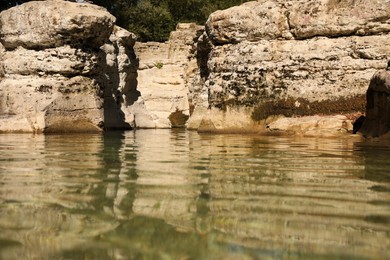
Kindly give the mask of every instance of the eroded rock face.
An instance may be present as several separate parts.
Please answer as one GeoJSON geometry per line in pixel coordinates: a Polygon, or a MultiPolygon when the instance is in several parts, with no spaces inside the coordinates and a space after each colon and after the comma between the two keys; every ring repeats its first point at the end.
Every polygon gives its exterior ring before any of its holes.
{"type": "Polygon", "coordinates": [[[134,114],[127,108],[131,105],[139,98],[140,94],[137,90],[137,76],[138,60],[135,55],[133,47],[136,41],[136,36],[122,28],[114,26],[113,32],[110,37],[108,42],[100,47],[103,52],[102,60],[105,62],[100,62],[99,73],[97,76],[99,82],[103,89],[104,103],[104,121],[106,129],[114,129],[127,130],[135,127],[134,114]]]}
{"type": "Polygon", "coordinates": [[[103,8],[95,5],[87,4],[80,4],[67,1],[57,0],[48,0],[46,1],[32,1],[2,12],[0,19],[2,38],[2,44],[8,49],[13,49],[20,46],[29,49],[37,49],[57,47],[69,44],[79,46],[89,46],[97,48],[103,44],[110,35],[116,19],[103,8]]]}
{"type": "Polygon", "coordinates": [[[101,80],[101,68],[107,67],[107,61],[103,58],[106,54],[99,49],[102,44],[109,41],[109,37],[113,29],[115,18],[104,9],[90,4],[81,4],[58,0],[31,2],[6,10],[0,14],[1,34],[0,40],[4,47],[1,52],[2,79],[0,83],[0,132],[16,131],[21,132],[99,132],[103,130],[105,121],[103,109],[104,101],[104,86],[101,80]]]}
{"type": "Polygon", "coordinates": [[[188,91],[187,82],[200,73],[193,72],[199,70],[195,58],[190,59],[194,41],[199,36],[199,32],[203,31],[203,27],[195,24],[178,24],[176,30],[172,32],[168,41],[164,43],[149,42],[147,43],[136,43],[135,48],[136,55],[139,59],[138,81],[137,88],[141,96],[129,107],[129,111],[135,115],[135,123],[138,128],[160,128],[183,127],[185,124],[190,114],[190,99],[188,91]]]}
{"type": "MultiPolygon", "coordinates": [[[[269,118],[279,115],[290,117],[335,114],[347,114],[365,110],[365,91],[371,77],[377,70],[386,67],[387,59],[390,55],[390,48],[387,43],[390,31],[390,2],[385,0],[371,1],[338,1],[332,0],[305,1],[258,0],[212,14],[206,24],[206,32],[198,46],[202,46],[199,60],[203,70],[204,89],[197,93],[208,93],[207,103],[196,107],[189,125],[200,129],[204,120],[209,126],[213,121],[213,115],[204,112],[213,109],[228,119],[227,113],[241,111],[241,118],[246,118],[247,124],[240,127],[244,129],[251,129],[256,132],[269,123],[269,118]],[[257,122],[257,127],[252,125],[257,122]]],[[[212,124],[224,127],[218,130],[237,128],[237,124],[233,122],[217,123],[212,124]]],[[[217,115],[214,120],[220,122],[221,116],[217,115]]]]}
{"type": "Polygon", "coordinates": [[[384,71],[377,72],[372,78],[370,82],[369,87],[367,91],[367,100],[366,117],[360,131],[364,136],[369,137],[379,137],[389,133],[390,129],[390,105],[389,101],[390,97],[390,70],[382,70],[384,71]]]}

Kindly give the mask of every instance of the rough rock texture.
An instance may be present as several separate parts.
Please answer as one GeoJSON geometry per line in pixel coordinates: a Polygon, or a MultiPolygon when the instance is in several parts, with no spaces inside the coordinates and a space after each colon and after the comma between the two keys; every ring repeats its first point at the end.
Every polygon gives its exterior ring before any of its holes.
{"type": "Polygon", "coordinates": [[[346,114],[365,110],[365,91],[371,77],[377,70],[385,68],[390,52],[388,42],[390,30],[390,2],[386,0],[366,1],[360,0],[340,1],[332,0],[310,1],[258,0],[212,14],[206,24],[206,33],[200,39],[198,46],[198,59],[205,88],[196,90],[195,99],[201,100],[188,124],[190,128],[199,129],[204,122],[209,126],[212,122],[218,130],[238,129],[236,122],[215,123],[224,118],[233,118],[227,113],[241,111],[236,117],[245,118],[248,124],[239,126],[243,129],[261,130],[263,126],[269,124],[269,118],[278,115],[290,117],[299,116],[346,114]],[[214,113],[205,113],[209,108],[215,109],[214,113]],[[202,102],[206,92],[207,102],[202,102]],[[257,127],[252,126],[257,122],[257,127]]]}
{"type": "Polygon", "coordinates": [[[88,4],[81,4],[63,1],[34,1],[6,10],[0,14],[1,36],[0,40],[4,47],[1,55],[2,79],[0,83],[0,132],[9,131],[32,132],[91,132],[102,131],[105,121],[103,110],[104,99],[103,94],[104,87],[100,78],[100,68],[107,66],[104,58],[104,53],[99,49],[103,42],[107,42],[114,26],[115,18],[102,8],[88,4]]]}
{"type": "Polygon", "coordinates": [[[284,118],[278,119],[266,126],[272,134],[287,134],[309,136],[320,136],[325,137],[329,136],[331,137],[351,132],[352,128],[351,121],[347,117],[342,115],[330,116],[308,116],[300,118],[284,118]]]}
{"type": "Polygon", "coordinates": [[[75,45],[87,45],[95,48],[101,46],[110,35],[116,18],[111,15],[103,8],[95,5],[85,4],[79,4],[58,0],[48,0],[46,1],[32,1],[11,9],[4,11],[0,18],[2,41],[3,45],[8,49],[13,49],[20,46],[30,49],[37,49],[57,47],[68,44],[75,45]]]}
{"type": "Polygon", "coordinates": [[[390,105],[389,101],[390,97],[390,70],[382,71],[375,74],[372,78],[367,91],[367,100],[366,117],[364,122],[360,131],[364,135],[368,137],[378,137],[388,133],[390,130],[390,105]]]}
{"type": "Polygon", "coordinates": [[[136,41],[136,36],[122,28],[114,25],[114,30],[110,37],[108,42],[101,47],[103,54],[101,65],[99,68],[100,73],[98,79],[104,91],[104,109],[105,127],[108,129],[129,129],[135,127],[134,119],[134,115],[128,111],[128,106],[132,105],[134,101],[138,99],[140,95],[137,89],[137,76],[138,60],[135,55],[133,47],[136,41]]]}
{"type": "Polygon", "coordinates": [[[194,40],[199,36],[199,32],[203,31],[203,27],[193,24],[178,24],[176,30],[172,32],[168,41],[164,43],[157,43],[153,42],[143,43],[136,43],[134,49],[139,60],[138,81],[137,88],[141,96],[129,109],[135,116],[135,123],[138,128],[161,128],[180,127],[184,126],[190,114],[190,108],[187,81],[192,80],[191,75],[197,75],[191,72],[197,70],[196,59],[189,60],[193,46],[194,40]]]}

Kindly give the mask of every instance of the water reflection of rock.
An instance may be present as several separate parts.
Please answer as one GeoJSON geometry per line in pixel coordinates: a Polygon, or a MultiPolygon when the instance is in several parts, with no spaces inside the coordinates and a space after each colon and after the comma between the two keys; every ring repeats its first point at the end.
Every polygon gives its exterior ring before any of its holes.
{"type": "Polygon", "coordinates": [[[0,135],[0,158],[1,162],[0,171],[0,229],[1,251],[0,258],[11,259],[50,259],[58,257],[59,252],[82,245],[85,241],[115,228],[119,224],[113,219],[104,219],[97,215],[85,214],[95,208],[97,196],[94,194],[101,181],[99,170],[105,165],[99,153],[103,148],[102,135],[83,135],[79,136],[65,135],[61,136],[51,135],[0,135]],[[3,248],[4,243],[13,246],[3,248]]]}
{"type": "Polygon", "coordinates": [[[222,241],[265,250],[287,250],[316,254],[341,254],[372,257],[384,257],[390,245],[388,222],[370,221],[370,213],[389,220],[388,208],[371,203],[373,201],[389,201],[390,195],[371,192],[372,183],[363,179],[364,173],[364,161],[353,154],[353,140],[328,140],[324,142],[317,140],[287,140],[283,144],[283,139],[251,140],[237,147],[229,145],[233,142],[220,137],[215,137],[213,147],[223,147],[225,155],[209,154],[210,158],[215,157],[213,164],[220,167],[210,170],[210,182],[209,187],[211,200],[208,205],[212,218],[211,229],[218,232],[222,241]]]}
{"type": "Polygon", "coordinates": [[[298,252],[311,255],[329,254],[384,257],[388,256],[387,249],[390,245],[387,208],[382,205],[390,199],[390,194],[373,192],[372,188],[373,183],[364,179],[365,171],[364,159],[354,154],[354,140],[326,140],[326,142],[314,139],[252,138],[236,136],[199,136],[194,133],[170,136],[144,132],[137,132],[138,151],[137,166],[137,188],[133,208],[135,214],[160,219],[182,231],[194,231],[201,233],[216,234],[218,241],[227,244],[233,244],[239,247],[267,250],[278,252],[286,250],[290,253],[298,252]]]}
{"type": "Polygon", "coordinates": [[[136,169],[138,177],[136,182],[137,186],[133,208],[134,214],[164,219],[168,223],[174,225],[177,229],[184,230],[193,230],[193,223],[197,213],[196,204],[196,200],[199,194],[199,186],[202,182],[202,178],[188,170],[190,162],[189,141],[189,137],[187,133],[167,135],[166,131],[162,130],[151,130],[147,131],[137,131],[136,136],[138,152],[136,169]]]}
{"type": "Polygon", "coordinates": [[[385,171],[388,152],[384,151],[380,155],[355,144],[353,140],[335,140],[297,139],[274,137],[253,137],[234,135],[200,135],[196,133],[165,130],[141,130],[127,133],[114,132],[101,136],[40,136],[0,135],[0,238],[0,250],[13,258],[52,258],[67,250],[80,250],[78,257],[86,252],[81,250],[87,241],[89,257],[99,248],[97,256],[124,257],[130,254],[161,256],[159,252],[170,249],[171,256],[190,257],[216,255],[225,256],[233,254],[238,257],[284,256],[298,254],[311,256],[335,254],[339,255],[384,258],[389,257],[390,235],[388,205],[390,194],[387,181],[381,182],[380,173],[385,171]],[[192,245],[200,250],[187,249],[192,245]],[[171,247],[170,242],[174,243],[177,250],[171,247]]]}

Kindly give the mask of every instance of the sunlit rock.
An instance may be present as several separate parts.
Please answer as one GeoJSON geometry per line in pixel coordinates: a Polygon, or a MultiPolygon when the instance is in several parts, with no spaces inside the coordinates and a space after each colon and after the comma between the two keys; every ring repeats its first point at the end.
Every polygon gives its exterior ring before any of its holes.
{"type": "Polygon", "coordinates": [[[102,132],[104,128],[114,128],[129,129],[134,119],[132,115],[127,115],[127,120],[121,108],[121,94],[134,77],[136,65],[134,62],[135,58],[131,53],[135,39],[134,35],[114,26],[115,18],[105,9],[94,5],[57,0],[33,1],[8,9],[0,14],[1,28],[1,58],[0,107],[0,132],[102,132]],[[112,45],[114,55],[113,60],[107,59],[109,52],[102,45],[112,45]]]}
{"type": "Polygon", "coordinates": [[[193,117],[188,125],[195,129],[202,128],[203,114],[208,122],[222,127],[218,131],[232,130],[227,126],[236,124],[232,122],[222,124],[218,123],[221,117],[216,113],[215,121],[206,111],[218,110],[227,117],[226,121],[233,117],[228,115],[232,111],[237,119],[236,111],[243,111],[240,118],[252,118],[242,128],[252,129],[253,123],[268,125],[269,121],[279,116],[296,117],[319,115],[346,115],[353,120],[349,115],[359,112],[363,113],[365,109],[365,91],[371,77],[377,70],[385,68],[390,52],[388,41],[390,29],[390,4],[387,0],[373,1],[339,1],[327,0],[314,2],[300,1],[259,0],[247,3],[211,14],[206,24],[206,32],[198,41],[198,61],[204,86],[201,91],[197,91],[199,100],[207,100],[196,105],[193,117]]]}
{"type": "Polygon", "coordinates": [[[32,1],[7,10],[2,12],[0,19],[2,39],[1,40],[6,49],[13,49],[20,46],[30,49],[42,49],[62,46],[69,44],[75,46],[87,46],[97,48],[103,44],[110,35],[116,19],[109,13],[105,9],[95,5],[74,3],[75,2],[56,0],[50,0],[46,1],[32,1]]]}
{"type": "Polygon", "coordinates": [[[136,55],[140,59],[137,82],[138,80],[137,88],[142,97],[134,103],[132,110],[135,115],[135,122],[137,127],[142,128],[162,128],[181,127],[185,125],[187,119],[176,121],[177,115],[181,114],[183,118],[189,117],[190,113],[190,107],[187,84],[187,81],[192,79],[192,70],[197,70],[196,59],[189,60],[195,39],[203,27],[195,24],[178,24],[176,30],[172,32],[168,41],[164,43],[149,42],[147,43],[136,43],[135,48],[136,55]]]}

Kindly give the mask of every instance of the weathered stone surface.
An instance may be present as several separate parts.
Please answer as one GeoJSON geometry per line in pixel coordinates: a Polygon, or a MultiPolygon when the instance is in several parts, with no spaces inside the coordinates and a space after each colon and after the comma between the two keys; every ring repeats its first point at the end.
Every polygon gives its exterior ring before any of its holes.
{"type": "Polygon", "coordinates": [[[99,82],[103,90],[105,127],[108,129],[128,129],[135,128],[134,115],[127,109],[140,95],[137,89],[137,76],[138,60],[135,55],[133,47],[136,40],[136,36],[122,28],[115,26],[112,34],[108,42],[101,47],[104,55],[100,58],[105,62],[99,62],[100,66],[98,70],[100,72],[97,76],[99,82]]]}
{"type": "Polygon", "coordinates": [[[20,46],[30,49],[38,49],[61,46],[67,44],[78,46],[83,45],[97,48],[103,44],[110,35],[115,22],[115,18],[103,8],[95,5],[87,4],[81,4],[67,1],[57,0],[48,0],[46,1],[32,1],[16,7],[11,8],[1,13],[0,18],[1,41],[6,49],[13,49],[20,46]]]}
{"type": "Polygon", "coordinates": [[[310,116],[299,118],[284,118],[278,119],[266,126],[271,134],[294,135],[311,136],[332,137],[352,132],[352,127],[351,120],[346,117],[347,116],[339,115],[337,116],[310,116]]]}
{"type": "Polygon", "coordinates": [[[359,35],[370,35],[390,32],[390,2],[386,0],[364,1],[366,0],[332,0],[310,1],[299,0],[301,1],[292,1],[288,3],[292,6],[288,8],[288,16],[291,32],[296,38],[301,39],[310,38],[316,36],[336,37],[340,36],[359,35]]]}
{"type": "Polygon", "coordinates": [[[206,24],[206,30],[209,37],[213,42],[215,44],[237,43],[243,41],[256,41],[266,39],[286,38],[288,39],[292,37],[289,27],[286,11],[283,1],[260,0],[256,2],[249,2],[245,3],[240,6],[234,7],[224,10],[217,11],[211,14],[206,24]]]}
{"type": "MultiPolygon", "coordinates": [[[[88,4],[80,4],[57,0],[32,1],[5,11],[0,14],[1,25],[0,32],[2,45],[0,49],[0,73],[2,77],[0,83],[0,132],[101,132],[106,124],[110,126],[110,118],[119,116],[120,110],[114,112],[110,115],[104,114],[104,107],[109,103],[105,95],[108,87],[104,83],[112,80],[107,73],[108,64],[105,53],[99,49],[100,45],[109,41],[109,37],[112,31],[115,18],[102,8],[88,4]]],[[[112,82],[112,88],[119,88],[119,80],[112,82]]],[[[118,75],[118,65],[115,68],[118,75]]]]}
{"type": "Polygon", "coordinates": [[[186,84],[188,70],[197,68],[192,62],[190,69],[188,59],[191,54],[194,41],[202,27],[194,24],[178,24],[176,31],[172,32],[168,42],[162,43],[156,43],[152,42],[144,43],[136,43],[135,48],[136,55],[139,59],[138,82],[137,89],[142,97],[130,109],[135,115],[136,126],[140,128],[168,128],[178,126],[184,126],[183,120],[177,121],[178,117],[183,119],[188,117],[190,113],[188,91],[186,84]]]}
{"type": "Polygon", "coordinates": [[[360,131],[364,135],[368,137],[378,137],[384,135],[390,131],[390,101],[389,103],[390,95],[390,73],[389,69],[384,71],[381,71],[375,74],[372,78],[367,91],[367,102],[366,117],[360,131]]]}
{"type": "MultiPolygon", "coordinates": [[[[206,24],[206,32],[200,39],[198,46],[198,61],[204,88],[190,86],[190,93],[195,93],[193,98],[201,101],[195,108],[194,113],[195,117],[190,119],[189,127],[196,128],[201,127],[204,111],[218,109],[228,118],[233,118],[228,114],[232,111],[244,111],[242,117],[247,118],[250,113],[252,121],[248,121],[247,128],[251,128],[254,121],[262,124],[271,117],[280,115],[289,117],[304,116],[347,114],[365,110],[365,91],[371,77],[377,70],[385,68],[390,54],[390,48],[387,43],[390,33],[390,2],[386,0],[370,1],[337,1],[331,0],[307,1],[258,0],[212,14],[206,24]]],[[[208,123],[213,122],[213,118],[207,115],[208,123]]],[[[220,119],[219,114],[215,119],[217,123],[220,119]]]]}
{"type": "Polygon", "coordinates": [[[386,32],[390,32],[390,3],[385,0],[374,1],[354,0],[347,0],[343,1],[335,0],[308,1],[304,0],[259,0],[245,3],[240,6],[234,7],[211,14],[206,24],[206,30],[210,38],[215,44],[236,43],[243,41],[253,41],[279,39],[305,39],[317,36],[334,37],[356,35],[368,35],[386,32]]]}
{"type": "Polygon", "coordinates": [[[69,78],[59,76],[55,77],[45,78],[37,76],[18,76],[12,77],[8,77],[0,82],[0,132],[97,132],[101,131],[99,126],[103,126],[102,100],[99,97],[99,87],[94,80],[80,76],[69,78]]]}
{"type": "Polygon", "coordinates": [[[97,61],[96,53],[92,52],[86,52],[79,49],[72,48],[68,45],[59,47],[46,49],[38,51],[34,50],[28,50],[22,47],[19,47],[12,51],[7,51],[3,56],[3,65],[5,73],[10,75],[14,74],[25,75],[40,75],[59,74],[68,76],[83,75],[91,74],[95,68],[97,61]]]}

